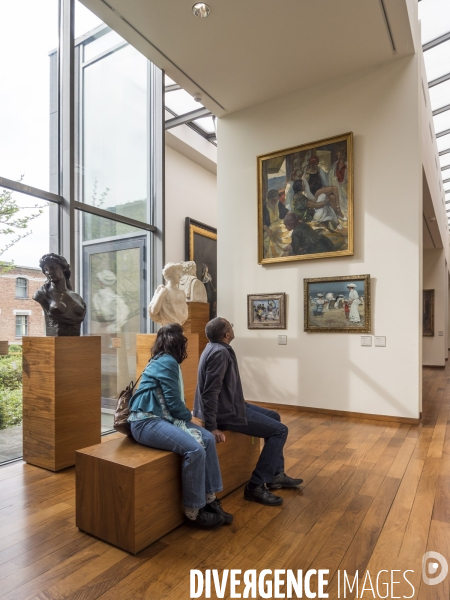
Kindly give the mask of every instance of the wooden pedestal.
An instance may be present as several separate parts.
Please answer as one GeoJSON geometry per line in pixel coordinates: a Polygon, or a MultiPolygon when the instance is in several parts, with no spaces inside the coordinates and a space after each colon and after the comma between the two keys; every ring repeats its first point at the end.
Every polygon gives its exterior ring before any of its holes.
{"type": "MultiPolygon", "coordinates": [[[[200,345],[199,334],[184,333],[188,340],[188,358],[184,360],[181,366],[184,383],[184,389],[186,404],[190,411],[193,409],[194,399],[197,382],[197,373],[200,354],[200,345]]],[[[136,379],[139,377],[145,368],[150,358],[150,352],[156,338],[156,334],[137,334],[136,347],[137,360],[136,373],[136,379]]]]}
{"type": "MultiPolygon", "coordinates": [[[[176,454],[142,446],[123,436],[76,452],[76,524],[79,529],[132,553],[136,553],[169,532],[183,522],[181,488],[181,457],[176,454]]],[[[219,444],[217,448],[222,474],[224,489],[221,496],[231,492],[248,481],[259,457],[260,439],[226,431],[226,442],[219,444]]]]}
{"type": "Polygon", "coordinates": [[[101,384],[100,337],[87,336],[83,337],[23,337],[23,458],[28,463],[55,471],[74,465],[76,450],[101,442],[101,384]]]}
{"type": "Polygon", "coordinates": [[[188,303],[188,318],[183,327],[185,334],[195,333],[199,335],[199,350],[201,355],[208,341],[205,332],[205,327],[209,320],[209,312],[210,308],[208,303],[190,302],[188,303]]]}
{"type": "Polygon", "coordinates": [[[0,355],[8,355],[9,351],[9,342],[7,341],[0,341],[0,355]]]}

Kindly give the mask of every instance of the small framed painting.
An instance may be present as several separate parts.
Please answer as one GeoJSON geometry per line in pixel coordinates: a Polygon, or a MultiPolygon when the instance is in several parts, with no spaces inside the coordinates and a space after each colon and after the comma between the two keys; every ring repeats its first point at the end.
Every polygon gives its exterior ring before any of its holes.
{"type": "Polygon", "coordinates": [[[370,275],[361,275],[359,276],[348,276],[308,279],[304,279],[304,332],[371,333],[371,302],[370,275]]]}
{"type": "Polygon", "coordinates": [[[276,293],[274,294],[258,294],[248,295],[248,329],[286,329],[285,293],[276,293]]]}
{"type": "Polygon", "coordinates": [[[434,337],[434,313],[435,293],[435,289],[428,289],[423,291],[423,336],[434,337]]]}

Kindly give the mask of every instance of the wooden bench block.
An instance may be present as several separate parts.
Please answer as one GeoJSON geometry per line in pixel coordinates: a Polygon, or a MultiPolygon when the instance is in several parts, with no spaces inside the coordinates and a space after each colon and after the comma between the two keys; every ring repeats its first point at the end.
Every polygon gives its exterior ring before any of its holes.
{"type": "MultiPolygon", "coordinates": [[[[76,456],[76,525],[81,530],[132,553],[136,553],[166,534],[183,522],[181,487],[181,457],[173,453],[145,447],[127,438],[123,437],[77,451],[76,456]]],[[[224,487],[221,496],[228,494],[248,481],[258,459],[260,450],[260,440],[232,432],[226,432],[227,441],[217,446],[224,487]]]]}
{"type": "Polygon", "coordinates": [[[101,385],[100,336],[84,336],[82,337],[23,337],[23,458],[28,463],[54,471],[75,465],[75,450],[101,442],[101,385]]]}

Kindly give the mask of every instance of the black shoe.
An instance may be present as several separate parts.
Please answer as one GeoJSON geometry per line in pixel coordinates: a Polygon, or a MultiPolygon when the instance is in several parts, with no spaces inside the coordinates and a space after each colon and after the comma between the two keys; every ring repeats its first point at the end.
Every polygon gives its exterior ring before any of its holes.
{"type": "Polygon", "coordinates": [[[233,519],[233,515],[224,511],[221,505],[221,502],[217,497],[214,501],[208,504],[204,508],[204,510],[210,513],[214,513],[219,515],[223,517],[225,523],[232,523],[233,519]]]}
{"type": "Polygon", "coordinates": [[[256,502],[264,505],[271,506],[280,506],[283,502],[283,498],[282,498],[271,493],[264,484],[256,487],[252,490],[249,490],[248,483],[244,490],[244,498],[247,500],[256,502]]]}
{"type": "Polygon", "coordinates": [[[202,529],[212,529],[221,525],[224,523],[224,518],[220,514],[206,511],[205,509],[200,509],[197,516],[195,520],[189,519],[185,514],[184,520],[186,525],[202,529]]]}
{"type": "Polygon", "coordinates": [[[294,488],[298,486],[303,483],[303,479],[297,479],[289,477],[286,473],[279,473],[274,479],[272,483],[267,484],[268,489],[294,488]]]}

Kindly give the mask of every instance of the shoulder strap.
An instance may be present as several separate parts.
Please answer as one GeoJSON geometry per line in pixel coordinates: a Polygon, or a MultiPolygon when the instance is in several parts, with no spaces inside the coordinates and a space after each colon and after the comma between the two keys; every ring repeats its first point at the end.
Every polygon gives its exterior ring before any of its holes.
{"type": "MultiPolygon", "coordinates": [[[[143,371],[136,381],[132,386],[131,391],[134,391],[135,388],[139,382],[142,376],[144,371],[143,371]]],[[[151,363],[152,358],[150,358],[147,365],[151,363]]]]}

